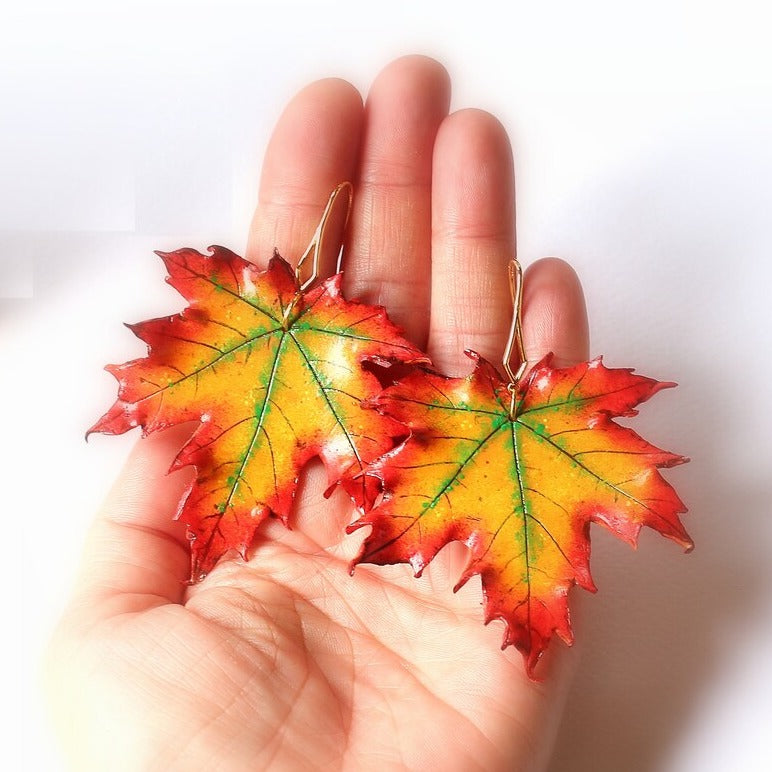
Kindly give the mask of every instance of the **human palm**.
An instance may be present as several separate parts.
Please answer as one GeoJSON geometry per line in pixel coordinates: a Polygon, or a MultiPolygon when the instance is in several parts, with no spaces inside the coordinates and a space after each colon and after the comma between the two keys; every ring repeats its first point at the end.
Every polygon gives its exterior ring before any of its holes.
{"type": "MultiPolygon", "coordinates": [[[[70,753],[83,769],[537,769],[545,762],[570,667],[565,651],[553,652],[541,666],[542,683],[527,679],[519,653],[500,649],[500,624],[483,626],[479,580],[452,593],[468,554],[463,544],[449,544],[417,580],[406,566],[348,568],[365,533],[344,534],[353,511],[341,491],[325,502],[322,469],[312,465],[302,481],[291,531],[273,520],[260,530],[249,561],[223,561],[198,585],[184,585],[189,559],[183,526],[171,519],[188,473],[164,474],[186,434],[183,427],[140,441],[92,529],[75,595],[54,639],[49,660],[54,702],[70,753]]],[[[448,114],[449,86],[444,70],[433,61],[410,56],[390,64],[375,81],[364,109],[353,86],[333,79],[311,84],[292,101],[277,125],[265,158],[258,207],[250,234],[248,258],[263,264],[274,248],[297,261],[331,191],[341,180],[352,180],[356,195],[346,240],[346,295],[382,305],[439,369],[456,374],[468,368],[462,353],[468,346],[495,360],[504,347],[511,309],[505,266],[514,253],[514,188],[511,153],[505,132],[491,116],[475,110],[448,114]]],[[[525,280],[524,338],[529,359],[552,350],[565,362],[586,357],[586,325],[580,288],[570,267],[549,259],[533,266],[525,280]]]]}

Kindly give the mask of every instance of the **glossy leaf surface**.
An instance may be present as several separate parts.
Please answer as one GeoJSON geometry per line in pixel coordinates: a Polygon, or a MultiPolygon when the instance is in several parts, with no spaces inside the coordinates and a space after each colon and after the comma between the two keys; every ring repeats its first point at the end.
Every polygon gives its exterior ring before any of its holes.
{"type": "Polygon", "coordinates": [[[358,562],[385,564],[409,561],[417,575],[447,542],[460,539],[470,547],[470,561],[458,586],[480,573],[485,597],[485,620],[502,619],[506,624],[503,646],[514,644],[523,654],[530,674],[555,631],[567,643],[573,642],[566,594],[574,583],[594,591],[589,565],[589,523],[598,522],[633,545],[642,526],[649,526],[688,549],[692,545],[677,516],[686,509],[672,488],[656,470],[686,461],[682,457],[660,450],[610,418],[635,415],[634,407],[667,385],[622,369],[607,369],[599,359],[565,369],[552,369],[549,356],[535,367],[512,396],[493,366],[469,351],[477,366],[468,378],[449,378],[421,370],[374,398],[371,407],[408,425],[412,434],[405,442],[375,463],[372,470],[384,480],[384,500],[350,528],[372,525],[373,531],[365,540],[358,562]]]}
{"type": "Polygon", "coordinates": [[[365,362],[403,362],[426,361],[420,352],[402,337],[381,309],[342,298],[340,273],[304,293],[300,290],[293,269],[276,253],[265,272],[222,247],[211,247],[211,256],[187,249],[161,255],[169,272],[168,280],[190,303],[182,313],[130,326],[136,335],[148,344],[148,357],[106,368],[119,380],[119,399],[91,430],[118,435],[139,424],[147,434],[183,422],[196,421],[200,424],[173,464],[173,469],[192,464],[197,474],[178,515],[188,525],[192,546],[192,574],[195,579],[209,571],[221,555],[232,548],[244,555],[260,523],[271,513],[287,523],[301,467],[314,456],[320,456],[326,466],[330,485],[341,484],[367,508],[378,491],[365,471],[367,463],[389,450],[405,429],[388,417],[361,408],[361,402],[381,390],[377,378],[361,366],[365,362]]]}

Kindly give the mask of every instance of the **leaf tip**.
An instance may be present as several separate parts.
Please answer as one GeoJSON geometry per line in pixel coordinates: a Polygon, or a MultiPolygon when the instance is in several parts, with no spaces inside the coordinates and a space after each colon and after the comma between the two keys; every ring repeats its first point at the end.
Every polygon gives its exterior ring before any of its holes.
{"type": "Polygon", "coordinates": [[[535,683],[543,683],[545,679],[543,675],[536,673],[536,669],[542,658],[543,650],[533,651],[528,653],[522,652],[520,653],[523,655],[526,673],[530,680],[535,683]]]}
{"type": "MultiPolygon", "coordinates": [[[[167,252],[160,250],[154,250],[154,252],[162,261],[169,272],[171,273],[172,269],[171,267],[174,262],[174,258],[180,254],[178,253],[189,250],[180,249],[175,251],[167,252]]],[[[166,278],[167,284],[169,281],[168,275],[166,278]]]]}
{"type": "Polygon", "coordinates": [[[547,646],[549,639],[544,639],[532,629],[528,630],[520,628],[513,622],[508,620],[502,616],[497,615],[485,620],[487,625],[493,619],[500,619],[506,623],[501,646],[502,651],[511,645],[521,654],[526,673],[530,680],[537,682],[543,681],[542,677],[537,675],[535,671],[547,646]]]}
{"type": "Polygon", "coordinates": [[[409,563],[414,573],[414,578],[421,578],[422,574],[426,567],[427,563],[422,554],[415,552],[409,559],[409,563]]]}

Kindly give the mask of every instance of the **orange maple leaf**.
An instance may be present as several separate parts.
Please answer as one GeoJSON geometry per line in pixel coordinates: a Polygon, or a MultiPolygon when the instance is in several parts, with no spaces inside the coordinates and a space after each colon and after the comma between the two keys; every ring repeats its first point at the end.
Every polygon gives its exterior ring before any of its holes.
{"type": "Polygon", "coordinates": [[[522,652],[530,675],[555,631],[567,644],[573,642],[566,595],[574,583],[594,592],[589,566],[589,524],[596,521],[635,546],[641,526],[649,526],[690,550],[692,544],[678,517],[686,508],[657,470],[688,460],[657,448],[610,418],[635,415],[635,406],[669,385],[633,374],[629,369],[607,369],[599,359],[564,369],[552,369],[550,356],[535,366],[513,394],[491,364],[472,352],[466,352],[478,365],[467,378],[451,378],[424,371],[415,372],[371,401],[371,407],[406,424],[412,433],[405,442],[374,463],[371,471],[383,480],[384,500],[351,526],[350,530],[373,525],[356,561],[383,564],[409,562],[417,576],[444,545],[456,539],[468,545],[471,558],[456,588],[480,573],[485,597],[485,622],[501,618],[506,624],[503,647],[513,644],[522,652]]]}
{"type": "Polygon", "coordinates": [[[169,281],[191,304],[181,313],[129,327],[148,345],[148,357],[106,368],[119,380],[118,400],[90,431],[119,434],[139,425],[145,434],[188,421],[198,421],[198,427],[171,467],[195,466],[196,477],[181,504],[178,516],[188,525],[192,548],[192,578],[201,578],[228,549],[236,549],[243,557],[261,523],[272,513],[287,523],[301,468],[314,456],[320,456],[327,468],[329,485],[341,484],[368,507],[376,494],[377,480],[367,474],[367,464],[394,446],[395,437],[404,437],[404,428],[392,419],[361,408],[361,402],[376,395],[381,387],[376,377],[361,366],[366,362],[386,363],[427,361],[422,353],[402,337],[382,309],[342,298],[340,273],[304,293],[288,263],[276,253],[264,272],[223,247],[210,247],[211,256],[186,249],[160,255],[169,271],[169,281]]]}

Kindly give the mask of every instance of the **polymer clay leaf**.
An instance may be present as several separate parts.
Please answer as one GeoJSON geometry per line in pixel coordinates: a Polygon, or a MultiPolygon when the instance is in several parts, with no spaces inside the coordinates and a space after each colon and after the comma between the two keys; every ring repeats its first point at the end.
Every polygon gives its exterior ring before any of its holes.
{"type": "Polygon", "coordinates": [[[350,527],[373,526],[356,561],[383,564],[410,562],[417,576],[444,545],[456,539],[468,544],[471,559],[456,589],[473,575],[480,574],[485,597],[485,620],[502,619],[506,624],[503,646],[513,644],[522,652],[530,675],[554,632],[570,645],[572,639],[566,593],[574,583],[594,592],[589,566],[589,524],[597,521],[634,546],[641,526],[649,526],[688,549],[692,545],[677,516],[686,508],[656,469],[685,462],[685,458],[658,449],[610,418],[636,414],[633,407],[669,385],[633,374],[629,369],[607,369],[599,359],[564,369],[553,369],[548,356],[516,387],[515,400],[493,366],[472,352],[467,352],[478,364],[468,378],[451,378],[423,371],[415,372],[371,401],[371,407],[408,425],[412,436],[375,463],[371,470],[382,478],[385,492],[382,502],[350,527]]]}
{"type": "Polygon", "coordinates": [[[177,515],[188,525],[192,549],[192,578],[206,574],[222,554],[233,547],[243,556],[261,522],[272,513],[287,522],[300,470],[313,456],[320,456],[327,468],[330,486],[340,483],[367,508],[378,491],[376,479],[366,474],[366,464],[393,447],[396,437],[404,437],[405,429],[388,417],[361,408],[361,401],[376,395],[381,387],[376,377],[361,366],[367,361],[380,363],[426,361],[386,317],[384,310],[342,298],[340,273],[303,293],[294,272],[277,252],[264,272],[223,247],[210,247],[211,256],[187,249],[160,255],[169,271],[169,281],[190,303],[182,313],[130,326],[136,335],[148,344],[148,357],[106,368],[119,380],[118,400],[91,430],[118,435],[139,424],[146,434],[183,422],[198,421],[198,427],[173,464],[173,469],[193,465],[197,475],[177,515]]]}

